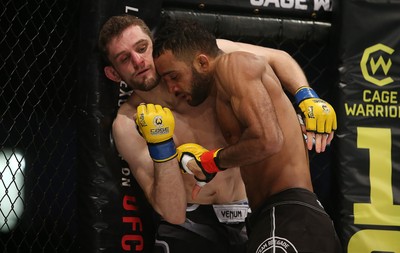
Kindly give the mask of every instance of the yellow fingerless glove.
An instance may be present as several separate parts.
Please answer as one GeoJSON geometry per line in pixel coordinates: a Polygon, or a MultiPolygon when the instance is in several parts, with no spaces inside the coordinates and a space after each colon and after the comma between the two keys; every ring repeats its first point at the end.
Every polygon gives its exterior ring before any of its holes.
{"type": "Polygon", "coordinates": [[[137,107],[137,115],[136,122],[138,129],[140,133],[147,142],[150,155],[155,162],[164,162],[173,159],[177,154],[175,145],[173,140],[173,136],[175,124],[174,117],[170,109],[164,107],[164,108],[159,105],[149,104],[142,104],[137,107]]]}
{"type": "Polygon", "coordinates": [[[305,120],[306,131],[313,131],[319,133],[330,133],[337,129],[337,122],[335,110],[333,108],[329,103],[319,98],[315,91],[309,87],[301,87],[296,91],[295,96],[296,103],[302,112],[305,120]]]}

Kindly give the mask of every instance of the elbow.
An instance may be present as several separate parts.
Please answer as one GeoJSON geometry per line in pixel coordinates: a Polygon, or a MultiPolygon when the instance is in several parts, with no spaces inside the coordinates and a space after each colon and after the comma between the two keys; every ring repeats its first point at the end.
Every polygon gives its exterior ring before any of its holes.
{"type": "Polygon", "coordinates": [[[172,224],[176,224],[177,225],[182,224],[185,222],[186,218],[186,201],[185,203],[181,202],[183,203],[177,204],[178,203],[168,205],[168,208],[164,208],[161,210],[159,209],[158,213],[161,215],[164,220],[172,224]]]}
{"type": "Polygon", "coordinates": [[[262,144],[261,151],[264,155],[266,158],[276,154],[280,152],[282,149],[284,145],[284,139],[283,134],[281,131],[277,131],[272,137],[271,134],[269,134],[264,137],[264,144],[263,146],[262,144]]]}
{"type": "Polygon", "coordinates": [[[280,51],[281,57],[286,57],[286,58],[294,60],[294,58],[287,52],[282,50],[280,51]]]}
{"type": "Polygon", "coordinates": [[[183,224],[185,222],[186,218],[187,217],[182,217],[184,218],[176,218],[172,219],[169,221],[168,222],[172,224],[179,225],[183,224]]]}
{"type": "Polygon", "coordinates": [[[284,145],[284,138],[283,133],[279,127],[278,130],[273,138],[272,137],[271,145],[269,145],[271,148],[270,152],[272,156],[273,155],[279,153],[282,149],[284,145]]]}
{"type": "Polygon", "coordinates": [[[287,52],[283,50],[280,50],[276,49],[275,52],[275,57],[278,59],[290,60],[294,60],[294,58],[287,52]]]}
{"type": "Polygon", "coordinates": [[[279,133],[277,137],[276,138],[275,142],[273,146],[273,151],[272,149],[273,154],[279,153],[283,148],[284,144],[284,139],[283,134],[280,130],[279,133]]]}
{"type": "Polygon", "coordinates": [[[177,212],[175,213],[173,212],[170,214],[163,215],[164,220],[172,224],[179,225],[184,223],[186,219],[186,210],[183,212],[177,212]]]}

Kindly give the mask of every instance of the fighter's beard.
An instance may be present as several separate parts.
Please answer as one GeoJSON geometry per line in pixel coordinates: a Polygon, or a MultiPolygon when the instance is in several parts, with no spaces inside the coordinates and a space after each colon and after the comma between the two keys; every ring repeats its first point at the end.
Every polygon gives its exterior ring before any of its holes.
{"type": "Polygon", "coordinates": [[[187,103],[192,106],[197,106],[204,102],[208,96],[209,94],[210,88],[212,84],[212,79],[211,75],[202,74],[198,73],[194,67],[192,67],[192,81],[191,100],[187,103]]]}
{"type": "Polygon", "coordinates": [[[160,78],[157,74],[156,76],[149,78],[146,79],[141,82],[136,82],[136,85],[133,86],[136,87],[137,90],[144,91],[149,91],[155,88],[160,82],[160,78]]]}

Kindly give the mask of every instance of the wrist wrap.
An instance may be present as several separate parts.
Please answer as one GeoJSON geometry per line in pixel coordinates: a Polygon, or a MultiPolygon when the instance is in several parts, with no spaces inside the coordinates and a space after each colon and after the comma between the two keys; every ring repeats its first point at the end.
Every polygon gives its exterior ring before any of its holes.
{"type": "Polygon", "coordinates": [[[319,98],[319,97],[313,89],[309,87],[300,87],[296,92],[294,97],[297,105],[304,100],[310,98],[319,98]]]}
{"type": "Polygon", "coordinates": [[[223,149],[221,147],[220,149],[207,151],[208,152],[203,153],[200,157],[201,164],[204,170],[208,173],[215,173],[224,170],[217,165],[219,152],[223,149]]]}
{"type": "Polygon", "coordinates": [[[170,160],[176,157],[177,155],[175,144],[172,138],[171,139],[158,143],[146,143],[148,144],[148,148],[150,155],[155,162],[165,162],[170,160]]]}

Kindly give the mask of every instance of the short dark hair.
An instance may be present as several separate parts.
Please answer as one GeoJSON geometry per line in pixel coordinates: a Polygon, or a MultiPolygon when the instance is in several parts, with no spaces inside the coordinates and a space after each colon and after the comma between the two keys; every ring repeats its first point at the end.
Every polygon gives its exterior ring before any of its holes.
{"type": "Polygon", "coordinates": [[[157,58],[158,57],[167,50],[171,50],[172,52],[178,59],[186,61],[191,61],[197,52],[201,52],[209,55],[213,57],[216,57],[220,51],[216,42],[216,37],[201,24],[195,20],[189,19],[168,19],[160,26],[155,35],[153,50],[153,57],[157,58]]]}
{"type": "Polygon", "coordinates": [[[108,50],[107,46],[113,38],[120,36],[123,31],[129,27],[134,26],[139,26],[143,32],[149,36],[152,40],[152,34],[149,28],[142,19],[132,15],[124,14],[123,15],[113,16],[108,19],[103,25],[99,33],[98,48],[104,61],[109,64],[108,55],[108,50]]]}

